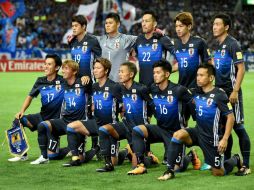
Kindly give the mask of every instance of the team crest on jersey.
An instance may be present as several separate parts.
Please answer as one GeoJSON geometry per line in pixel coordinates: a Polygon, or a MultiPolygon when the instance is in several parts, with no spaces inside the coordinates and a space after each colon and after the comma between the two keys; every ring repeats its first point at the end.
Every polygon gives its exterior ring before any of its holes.
{"type": "Polygon", "coordinates": [[[221,52],[221,56],[224,57],[226,52],[225,49],[222,49],[221,52]]]}
{"type": "Polygon", "coordinates": [[[152,46],[152,50],[155,51],[156,51],[158,47],[158,43],[153,43],[152,46]]]}
{"type": "Polygon", "coordinates": [[[117,50],[120,46],[120,42],[119,39],[116,39],[115,42],[115,47],[117,50]]]}
{"type": "Polygon", "coordinates": [[[109,94],[109,92],[104,92],[103,95],[104,100],[106,100],[108,98],[109,94]]]}
{"type": "Polygon", "coordinates": [[[167,96],[167,101],[170,103],[174,102],[173,101],[173,97],[174,96],[171,95],[167,96]]]}
{"type": "Polygon", "coordinates": [[[58,91],[58,93],[61,89],[61,85],[59,84],[58,83],[55,87],[56,91],[58,91]]]}
{"type": "Polygon", "coordinates": [[[194,53],[194,48],[189,48],[188,51],[188,52],[191,57],[194,53]]]}
{"type": "Polygon", "coordinates": [[[75,90],[75,94],[79,96],[80,94],[80,88],[76,88],[75,90]]]}
{"type": "Polygon", "coordinates": [[[86,42],[84,42],[82,47],[82,51],[85,52],[87,51],[87,47],[88,43],[86,42]]]}
{"type": "Polygon", "coordinates": [[[131,97],[133,101],[136,101],[137,99],[137,94],[132,94],[132,96],[131,97]]]}
{"type": "Polygon", "coordinates": [[[213,99],[212,98],[208,98],[207,101],[207,106],[209,106],[213,103],[213,99]]]}

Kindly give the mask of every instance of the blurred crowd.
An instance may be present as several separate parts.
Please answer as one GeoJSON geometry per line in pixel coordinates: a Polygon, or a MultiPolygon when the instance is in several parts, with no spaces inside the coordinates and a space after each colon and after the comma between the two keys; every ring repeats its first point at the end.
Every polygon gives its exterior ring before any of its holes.
{"type": "MultiPolygon", "coordinates": [[[[159,18],[158,25],[159,28],[164,30],[166,34],[173,38],[176,37],[173,20],[176,13],[185,10],[189,11],[193,13],[195,25],[193,32],[194,35],[198,35],[206,39],[210,47],[213,47],[215,43],[212,36],[212,30],[211,19],[214,14],[220,11],[226,12],[231,15],[233,22],[233,27],[231,34],[241,43],[243,50],[254,51],[254,34],[253,30],[254,26],[254,19],[252,19],[254,12],[254,8],[247,10],[235,13],[235,8],[238,0],[233,0],[229,1],[223,0],[206,1],[202,0],[193,0],[189,1],[185,0],[160,0],[146,1],[124,0],[136,7],[136,21],[140,18],[144,10],[154,10],[155,7],[160,10],[158,17],[159,18]]],[[[71,18],[77,11],[80,4],[89,4],[95,2],[95,0],[70,0],[66,3],[57,3],[53,0],[32,0],[34,1],[25,0],[26,10],[24,15],[16,20],[15,24],[18,29],[17,46],[19,48],[26,48],[37,47],[45,49],[56,49],[67,48],[66,44],[62,44],[62,39],[67,30],[71,27],[71,18]]],[[[96,18],[95,35],[100,35],[104,33],[103,21],[102,0],[100,0],[96,18]]],[[[141,33],[141,26],[139,22],[133,26],[128,33],[123,27],[122,32],[136,35],[141,33]]]]}

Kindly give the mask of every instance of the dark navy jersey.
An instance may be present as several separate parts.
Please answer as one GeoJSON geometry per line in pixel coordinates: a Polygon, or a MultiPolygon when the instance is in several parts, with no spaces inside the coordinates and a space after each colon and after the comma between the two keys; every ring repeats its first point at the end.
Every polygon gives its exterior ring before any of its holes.
{"type": "Polygon", "coordinates": [[[128,89],[121,85],[122,89],[121,88],[122,98],[123,104],[125,112],[124,111],[124,116],[127,122],[133,127],[139,125],[148,123],[147,122],[147,105],[151,105],[152,104],[152,100],[149,95],[148,89],[145,85],[138,83],[134,81],[131,87],[128,89]]]}
{"type": "Polygon", "coordinates": [[[169,84],[166,89],[162,90],[155,84],[152,84],[151,89],[151,93],[153,98],[153,102],[155,106],[155,117],[157,120],[157,125],[162,128],[167,130],[168,131],[174,132],[186,126],[183,125],[184,122],[182,110],[183,104],[191,103],[192,99],[192,95],[190,91],[185,87],[174,83],[169,81],[169,84]]]}
{"type": "Polygon", "coordinates": [[[101,48],[98,41],[95,36],[88,34],[86,34],[84,38],[79,42],[77,39],[78,38],[74,38],[70,44],[72,59],[76,61],[75,62],[79,63],[79,75],[77,76],[81,77],[85,75],[90,77],[91,79],[92,73],[91,74],[92,67],[92,63],[94,59],[94,58],[102,56],[101,55],[101,48]]]}
{"type": "Polygon", "coordinates": [[[64,100],[63,109],[61,115],[64,121],[68,123],[78,120],[86,120],[87,118],[87,105],[88,97],[91,93],[91,84],[90,84],[83,86],[80,78],[77,78],[73,85],[68,85],[66,81],[64,87],[64,100]]]}
{"type": "Polygon", "coordinates": [[[215,87],[213,90],[207,93],[197,92],[194,95],[196,114],[196,118],[197,126],[199,130],[199,134],[206,138],[210,141],[214,143],[214,146],[218,146],[220,131],[219,127],[222,117],[227,115],[233,112],[232,107],[226,94],[223,90],[215,87]]]}
{"type": "Polygon", "coordinates": [[[215,85],[217,87],[219,87],[223,89],[227,92],[232,92],[233,89],[235,85],[236,79],[237,69],[236,65],[240,63],[243,63],[243,55],[239,44],[236,39],[229,35],[228,35],[224,41],[224,42],[218,45],[214,53],[214,62],[216,70],[215,85]]]}
{"type": "Polygon", "coordinates": [[[93,95],[94,115],[96,119],[98,125],[100,126],[111,123],[115,123],[117,119],[117,108],[118,104],[121,100],[121,88],[119,84],[112,81],[113,80],[108,79],[102,87],[100,87],[98,82],[93,84],[93,95]]]}
{"type": "Polygon", "coordinates": [[[201,38],[196,36],[191,36],[186,44],[183,44],[181,40],[179,39],[175,40],[174,44],[176,53],[175,52],[176,59],[178,63],[179,75],[179,79],[178,84],[180,84],[188,88],[195,88],[196,86],[196,77],[198,66],[202,63],[209,62],[207,61],[211,59],[210,54],[210,52],[204,39],[201,38]]]}
{"type": "Polygon", "coordinates": [[[174,47],[169,37],[168,36],[164,36],[159,39],[154,38],[156,37],[149,38],[151,39],[146,39],[144,35],[139,35],[134,46],[137,56],[139,63],[140,72],[139,73],[139,79],[140,83],[147,85],[145,86],[150,86],[153,82],[153,76],[152,78],[153,72],[153,67],[154,62],[161,60],[162,58],[166,58],[166,52],[168,51],[173,55],[175,55],[175,52],[174,47]]]}
{"type": "Polygon", "coordinates": [[[60,117],[61,107],[63,100],[64,94],[63,85],[64,81],[62,77],[63,76],[57,75],[55,79],[51,81],[48,81],[46,76],[42,77],[39,77],[36,81],[31,91],[30,90],[29,96],[33,97],[33,98],[38,96],[40,93],[41,97],[41,103],[42,105],[40,113],[42,117],[43,120],[56,119],[60,117]]]}

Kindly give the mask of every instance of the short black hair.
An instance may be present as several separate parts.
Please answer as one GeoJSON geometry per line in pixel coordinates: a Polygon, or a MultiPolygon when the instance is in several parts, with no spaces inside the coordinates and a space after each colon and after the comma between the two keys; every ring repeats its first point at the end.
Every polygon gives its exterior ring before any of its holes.
{"type": "Polygon", "coordinates": [[[82,26],[87,26],[87,20],[84,15],[76,15],[72,17],[72,22],[77,22],[82,26]]]}
{"type": "Polygon", "coordinates": [[[157,22],[157,18],[158,19],[156,14],[154,13],[156,12],[150,11],[145,11],[143,14],[143,16],[147,14],[150,14],[152,16],[153,20],[157,22]]]}
{"type": "Polygon", "coordinates": [[[160,67],[165,71],[171,73],[172,71],[172,67],[170,63],[170,62],[165,59],[161,59],[161,60],[154,63],[153,65],[153,69],[156,67],[160,67]]]}
{"type": "Polygon", "coordinates": [[[119,14],[111,12],[112,13],[110,13],[106,16],[105,20],[109,18],[113,18],[111,19],[115,20],[116,23],[120,23],[121,22],[119,14]]]}
{"type": "Polygon", "coordinates": [[[213,18],[213,23],[215,19],[218,18],[223,20],[224,27],[225,26],[229,25],[227,26],[229,26],[229,31],[231,29],[232,23],[231,19],[229,15],[224,13],[218,13],[220,14],[216,14],[213,18]]]}
{"type": "Polygon", "coordinates": [[[198,67],[198,69],[204,68],[202,69],[207,69],[208,76],[212,76],[211,75],[215,76],[216,72],[216,71],[213,65],[206,63],[202,63],[204,64],[200,64],[198,67]]]}
{"type": "Polygon", "coordinates": [[[125,62],[120,65],[122,66],[127,66],[129,71],[134,73],[133,79],[134,79],[137,73],[137,68],[135,64],[131,62],[125,62]]]}
{"type": "Polygon", "coordinates": [[[60,57],[56,54],[47,54],[45,59],[50,58],[54,59],[56,66],[57,66],[61,67],[62,65],[62,61],[60,57]]]}

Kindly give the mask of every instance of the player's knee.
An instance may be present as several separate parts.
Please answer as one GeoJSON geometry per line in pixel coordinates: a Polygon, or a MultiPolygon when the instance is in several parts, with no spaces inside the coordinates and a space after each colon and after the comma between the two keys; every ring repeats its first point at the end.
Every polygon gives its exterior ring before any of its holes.
{"type": "Polygon", "coordinates": [[[107,128],[103,126],[99,128],[99,136],[101,137],[102,136],[106,136],[104,135],[108,136],[110,135],[110,134],[107,128]]]}
{"type": "Polygon", "coordinates": [[[70,123],[66,126],[75,130],[77,130],[79,127],[79,122],[77,121],[75,121],[70,123]]]}
{"type": "Polygon", "coordinates": [[[185,130],[181,130],[183,129],[176,131],[173,135],[174,138],[178,140],[183,140],[185,138],[186,134],[185,130]]]}
{"type": "Polygon", "coordinates": [[[48,133],[49,131],[49,127],[47,123],[46,122],[42,122],[38,124],[38,133],[40,134],[44,133],[48,133]]]}
{"type": "Polygon", "coordinates": [[[225,174],[224,169],[220,168],[222,169],[212,168],[212,175],[215,176],[224,176],[225,174]]]}
{"type": "Polygon", "coordinates": [[[68,124],[66,130],[67,130],[67,134],[70,133],[76,133],[75,127],[74,129],[70,124],[68,124]]]}
{"type": "Polygon", "coordinates": [[[143,131],[142,130],[139,126],[135,126],[133,129],[132,133],[133,137],[140,137],[144,138],[145,136],[143,131]]]}

